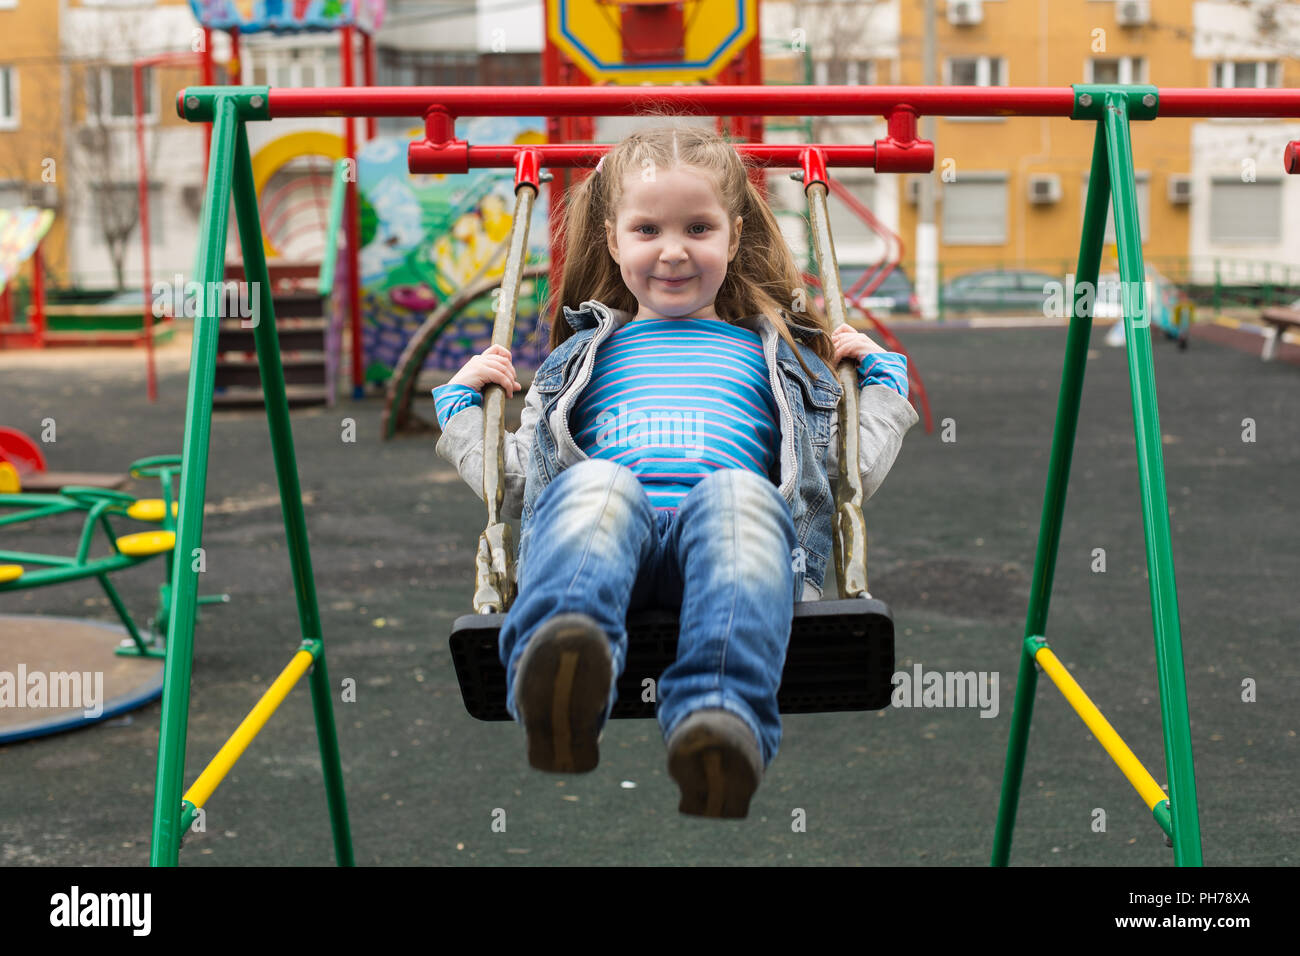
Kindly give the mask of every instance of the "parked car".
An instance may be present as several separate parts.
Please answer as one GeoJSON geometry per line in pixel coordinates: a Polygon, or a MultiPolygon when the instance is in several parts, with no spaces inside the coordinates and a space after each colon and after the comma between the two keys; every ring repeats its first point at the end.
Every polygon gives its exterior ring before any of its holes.
{"type": "Polygon", "coordinates": [[[1058,288],[1063,282],[1063,277],[1044,272],[1029,270],[982,270],[959,276],[944,284],[941,291],[941,305],[946,311],[1019,312],[1040,312],[1052,294],[1053,282],[1058,288]]]}
{"type": "MultiPolygon", "coordinates": [[[[881,284],[868,295],[855,297],[855,301],[863,308],[884,313],[919,314],[919,304],[911,281],[903,269],[897,266],[890,271],[881,284]]],[[[847,294],[867,271],[875,271],[876,266],[850,265],[840,264],[841,289],[847,294]]],[[[824,308],[824,297],[819,295],[814,299],[818,308],[824,308]]]]}

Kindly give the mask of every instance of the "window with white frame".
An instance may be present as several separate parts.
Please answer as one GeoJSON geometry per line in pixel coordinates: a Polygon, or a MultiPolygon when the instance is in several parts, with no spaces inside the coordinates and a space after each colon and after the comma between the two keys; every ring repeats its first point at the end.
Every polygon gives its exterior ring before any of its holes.
{"type": "MultiPolygon", "coordinates": [[[[1149,236],[1150,202],[1150,174],[1146,172],[1135,172],[1135,182],[1141,241],[1146,242],[1149,236]]],[[[1107,202],[1107,217],[1105,239],[1105,244],[1116,244],[1116,236],[1114,227],[1113,192],[1107,202]]],[[[1088,183],[1090,179],[1089,174],[1084,174],[1081,204],[1081,216],[1086,208],[1088,183]]]]}
{"type": "MultiPolygon", "coordinates": [[[[275,87],[336,87],[341,85],[339,55],[333,47],[315,46],[254,46],[250,44],[244,55],[245,70],[243,80],[252,85],[267,85],[275,87]]],[[[361,75],[359,69],[357,73],[358,82],[361,75]]]]}
{"type": "MultiPolygon", "coordinates": [[[[98,115],[103,122],[131,121],[134,115],[133,67],[128,65],[103,66],[88,73],[88,99],[91,112],[98,115]]],[[[151,121],[156,119],[158,107],[156,85],[153,67],[143,67],[142,72],[144,119],[151,121]]]]}
{"type": "Polygon", "coordinates": [[[944,81],[946,85],[971,86],[1001,86],[1007,83],[1005,63],[1004,58],[996,57],[981,56],[977,57],[955,57],[946,59],[944,63],[944,81]]]}
{"type": "Polygon", "coordinates": [[[1281,179],[1261,179],[1254,182],[1243,182],[1238,178],[1224,178],[1211,179],[1210,226],[1211,239],[1216,242],[1249,243],[1278,243],[1282,239],[1283,183],[1281,179]]]}
{"type": "Polygon", "coordinates": [[[980,245],[1001,244],[1007,241],[1007,209],[1008,187],[1006,174],[996,173],[987,174],[963,173],[958,180],[943,184],[942,201],[942,239],[944,245],[980,245]]]}
{"type": "Polygon", "coordinates": [[[1276,61],[1223,61],[1214,64],[1213,68],[1212,85],[1221,88],[1265,88],[1278,87],[1280,83],[1280,64],[1276,61]]]}
{"type": "Polygon", "coordinates": [[[816,85],[837,85],[860,86],[875,84],[875,75],[874,62],[870,60],[838,59],[831,61],[815,61],[814,66],[814,81],[816,85]]]}
{"type": "Polygon", "coordinates": [[[0,68],[0,129],[16,129],[19,123],[18,75],[16,67],[4,66],[0,68]]]}
{"type": "Polygon", "coordinates": [[[1120,84],[1124,85],[1141,84],[1147,82],[1146,70],[1147,66],[1145,58],[1140,56],[1129,57],[1094,57],[1087,61],[1085,71],[1085,82],[1095,84],[1120,84]]]}

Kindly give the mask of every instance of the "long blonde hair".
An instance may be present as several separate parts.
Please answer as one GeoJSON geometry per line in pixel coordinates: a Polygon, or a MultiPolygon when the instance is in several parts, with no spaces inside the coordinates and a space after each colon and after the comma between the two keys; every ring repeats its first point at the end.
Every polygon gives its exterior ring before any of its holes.
{"type": "Polygon", "coordinates": [[[594,299],[612,308],[636,314],[639,306],[608,249],[605,223],[616,221],[626,174],[646,168],[647,161],[660,171],[689,166],[710,176],[730,224],[738,215],[743,221],[743,236],[714,303],[719,318],[732,323],[759,314],[766,316],[811,376],[787,326],[793,325],[821,333],[807,344],[829,366],[834,353],[825,314],[813,306],[800,270],[770,208],[748,177],[744,163],[735,149],[713,130],[695,126],[662,126],[642,129],[627,136],[605,155],[600,172],[589,175],[568,190],[563,218],[565,232],[563,273],[557,289],[553,288],[543,311],[551,323],[550,344],[552,351],[575,331],[563,317],[562,306],[577,310],[583,301],[594,299]],[[793,312],[796,296],[803,308],[793,312]]]}

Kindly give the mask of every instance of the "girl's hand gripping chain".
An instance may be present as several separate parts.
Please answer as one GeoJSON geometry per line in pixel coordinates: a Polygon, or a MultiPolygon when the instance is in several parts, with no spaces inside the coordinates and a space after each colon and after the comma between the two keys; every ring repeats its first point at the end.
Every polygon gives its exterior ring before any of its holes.
{"type": "Polygon", "coordinates": [[[458,371],[448,384],[458,384],[467,386],[481,393],[484,386],[489,383],[499,384],[505,389],[508,396],[513,396],[521,387],[512,364],[509,350],[494,344],[481,354],[473,357],[458,371]]]}

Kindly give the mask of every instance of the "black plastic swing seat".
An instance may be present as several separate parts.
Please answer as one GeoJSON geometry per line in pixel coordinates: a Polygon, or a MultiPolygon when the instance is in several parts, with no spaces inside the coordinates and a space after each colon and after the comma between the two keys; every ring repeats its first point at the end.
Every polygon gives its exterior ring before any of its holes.
{"type": "MultiPolygon", "coordinates": [[[[889,608],[880,600],[856,598],[795,603],[791,637],[778,698],[781,714],[880,710],[890,704],[894,666],[894,628],[889,608]]],[[[466,709],[473,718],[486,721],[507,721],[505,672],[499,658],[498,635],[506,614],[466,614],[456,619],[449,644],[466,709]]],[[[654,718],[655,701],[643,701],[645,678],[657,679],[676,658],[678,612],[661,609],[648,609],[631,613],[626,621],[629,636],[628,659],[618,682],[618,695],[611,718],[654,718]]]]}

